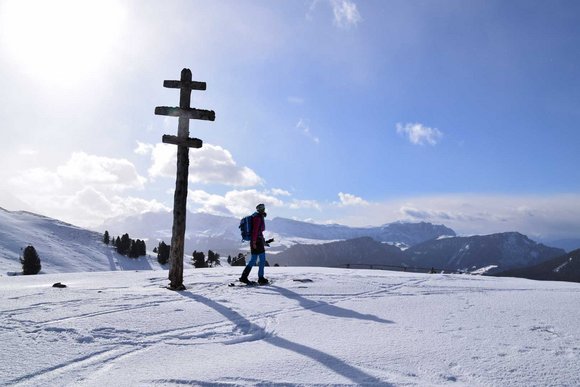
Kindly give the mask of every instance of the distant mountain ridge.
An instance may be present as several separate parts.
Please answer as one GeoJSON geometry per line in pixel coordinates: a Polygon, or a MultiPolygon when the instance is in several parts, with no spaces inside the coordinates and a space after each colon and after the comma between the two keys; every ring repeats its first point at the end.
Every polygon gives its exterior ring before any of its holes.
{"type": "Polygon", "coordinates": [[[511,268],[533,265],[563,254],[564,250],[545,246],[537,243],[517,232],[508,232],[481,236],[459,237],[440,237],[423,242],[403,251],[393,246],[367,238],[362,238],[313,246],[295,245],[271,258],[272,263],[294,266],[328,266],[332,267],[349,265],[381,265],[412,269],[428,269],[432,267],[439,270],[472,272],[484,269],[489,273],[497,272],[511,268]]]}
{"type": "Polygon", "coordinates": [[[360,237],[358,238],[317,245],[294,245],[287,250],[275,255],[269,257],[270,264],[278,264],[284,266],[312,266],[335,267],[344,267],[348,264],[353,266],[358,265],[379,265],[400,266],[405,262],[404,254],[398,247],[377,241],[369,237],[360,237]]]}
{"type": "Polygon", "coordinates": [[[455,236],[455,231],[443,225],[434,225],[430,223],[423,222],[417,223],[408,223],[398,222],[387,224],[377,227],[351,227],[340,225],[322,225],[303,222],[282,218],[274,218],[268,225],[269,229],[284,236],[289,236],[323,240],[352,239],[363,237],[369,237],[380,242],[400,243],[410,246],[435,238],[442,235],[455,236]]]}
{"type": "MultiPolygon", "coordinates": [[[[319,225],[277,218],[268,222],[268,232],[280,241],[277,248],[271,249],[268,260],[273,264],[296,266],[310,266],[381,265],[412,269],[433,267],[437,269],[495,273],[541,279],[578,279],[580,249],[567,255],[564,250],[546,246],[516,232],[464,237],[458,236],[450,228],[426,223],[392,223],[378,227],[354,228],[338,225],[319,225]],[[403,251],[396,246],[405,245],[403,251]]],[[[21,268],[19,257],[23,248],[30,244],[36,248],[41,258],[43,273],[95,271],[164,269],[157,264],[155,256],[136,260],[118,255],[113,249],[102,243],[102,232],[89,231],[51,218],[27,212],[11,212],[0,208],[0,271],[20,272],[21,268]]],[[[230,247],[237,253],[245,247],[239,241],[238,219],[204,214],[194,214],[188,218],[189,235],[186,244],[186,257],[195,249],[202,251],[212,248],[224,257],[229,253],[222,250],[230,247]],[[187,243],[194,244],[189,249],[187,243]]],[[[134,238],[146,238],[147,232],[169,242],[171,237],[171,217],[166,214],[147,213],[140,216],[119,220],[115,224],[121,230],[110,232],[112,237],[127,232],[134,238]]],[[[148,239],[149,250],[156,246],[156,240],[148,239]]]]}
{"type": "Polygon", "coordinates": [[[564,254],[541,263],[528,267],[504,271],[497,274],[498,276],[509,277],[520,277],[538,280],[567,281],[580,282],[580,248],[569,253],[564,254]]]}
{"type": "MultiPolygon", "coordinates": [[[[407,247],[443,235],[456,236],[455,232],[451,229],[442,225],[435,225],[423,222],[419,223],[410,223],[396,222],[377,227],[352,227],[341,225],[323,225],[282,218],[275,218],[266,222],[266,235],[275,238],[276,243],[272,245],[272,252],[283,251],[296,244],[318,244],[333,241],[369,237],[379,242],[387,242],[407,247]]],[[[242,243],[239,228],[239,219],[202,213],[195,213],[187,212],[187,218],[185,249],[187,253],[194,250],[203,251],[212,249],[223,254],[235,254],[241,250],[248,248],[247,243],[242,243]]],[[[127,232],[132,236],[153,241],[162,240],[169,244],[171,239],[172,217],[171,212],[157,212],[122,218],[112,219],[106,222],[101,226],[103,231],[108,230],[112,235],[127,232]]]]}
{"type": "Polygon", "coordinates": [[[412,265],[420,265],[424,267],[433,267],[445,269],[462,270],[470,271],[489,266],[498,266],[490,272],[532,265],[563,254],[564,250],[543,245],[530,240],[527,236],[517,232],[507,232],[487,235],[463,237],[443,238],[427,241],[412,247],[405,251],[405,255],[410,261],[412,265]]]}

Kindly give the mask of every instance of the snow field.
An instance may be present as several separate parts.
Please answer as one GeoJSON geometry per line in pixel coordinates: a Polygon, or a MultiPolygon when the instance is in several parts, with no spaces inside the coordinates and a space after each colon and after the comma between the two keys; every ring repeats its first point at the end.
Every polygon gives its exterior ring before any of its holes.
{"type": "Polygon", "coordinates": [[[147,385],[250,385],[280,383],[288,385],[505,386],[553,385],[560,386],[580,385],[580,331],[578,327],[580,284],[530,281],[519,279],[453,275],[432,275],[381,271],[314,268],[267,268],[267,275],[275,281],[271,286],[230,288],[226,285],[237,278],[242,268],[227,268],[185,270],[186,292],[173,292],[165,289],[167,271],[50,274],[0,278],[0,336],[3,346],[0,356],[0,385],[142,386],[147,385]],[[66,289],[51,288],[56,281],[66,284],[66,289]],[[314,281],[305,283],[293,281],[304,277],[314,281]]]}

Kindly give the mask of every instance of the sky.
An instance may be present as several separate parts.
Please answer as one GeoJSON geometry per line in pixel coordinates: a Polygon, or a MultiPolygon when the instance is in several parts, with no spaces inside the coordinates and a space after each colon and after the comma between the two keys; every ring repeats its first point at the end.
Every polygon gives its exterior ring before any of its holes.
{"type": "Polygon", "coordinates": [[[462,235],[517,231],[538,239],[580,238],[580,130],[580,3],[573,1],[398,1],[312,0],[277,2],[265,1],[151,1],[0,0],[0,208],[32,211],[96,230],[105,219],[173,208],[177,147],[161,143],[162,134],[177,134],[177,118],[154,115],[155,106],[178,106],[179,90],[163,88],[163,81],[179,79],[182,68],[190,68],[194,80],[207,82],[207,91],[192,91],[192,107],[216,111],[215,122],[190,120],[190,136],[204,140],[203,148],[190,150],[188,209],[236,217],[248,215],[259,202],[267,205],[269,216],[356,226],[379,225],[396,221],[424,221],[449,226],[462,235]]]}

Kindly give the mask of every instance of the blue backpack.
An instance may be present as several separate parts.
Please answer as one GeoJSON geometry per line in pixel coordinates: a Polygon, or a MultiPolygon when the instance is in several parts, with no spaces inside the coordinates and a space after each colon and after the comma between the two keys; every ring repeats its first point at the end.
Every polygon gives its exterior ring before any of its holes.
{"type": "Polygon", "coordinates": [[[246,241],[250,241],[251,240],[252,232],[253,216],[255,215],[250,215],[241,219],[239,227],[241,231],[241,234],[242,240],[246,241]]]}

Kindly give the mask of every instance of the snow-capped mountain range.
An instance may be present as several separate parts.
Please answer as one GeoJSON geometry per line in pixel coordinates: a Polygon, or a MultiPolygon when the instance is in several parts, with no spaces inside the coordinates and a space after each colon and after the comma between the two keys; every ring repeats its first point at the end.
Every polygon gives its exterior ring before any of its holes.
{"type": "MultiPolygon", "coordinates": [[[[268,222],[267,236],[276,238],[269,255],[269,263],[290,266],[316,266],[339,267],[360,265],[407,268],[434,268],[449,271],[460,271],[496,273],[506,270],[524,268],[548,262],[564,255],[566,251],[537,243],[517,232],[465,237],[457,236],[453,230],[441,225],[396,222],[379,227],[355,228],[339,225],[321,225],[280,218],[276,218],[268,222]]],[[[13,212],[0,209],[0,273],[21,272],[20,256],[24,247],[33,244],[41,257],[44,273],[94,271],[166,269],[158,264],[153,254],[135,260],[119,255],[111,247],[101,243],[105,228],[113,237],[128,232],[132,238],[146,239],[149,252],[162,240],[171,243],[171,213],[147,213],[137,217],[113,220],[104,225],[102,232],[86,230],[57,220],[27,212],[13,212]]],[[[238,227],[239,219],[211,215],[189,213],[185,256],[196,250],[201,251],[214,250],[224,257],[248,250],[247,242],[241,243],[238,227]]],[[[553,265],[560,266],[562,278],[576,278],[574,274],[565,274],[576,265],[565,265],[556,259],[553,265]]],[[[547,271],[556,269],[548,264],[547,271]]],[[[186,259],[186,267],[190,262],[186,259]]]]}
{"type": "Polygon", "coordinates": [[[411,247],[405,253],[406,258],[411,261],[407,263],[411,266],[433,267],[448,270],[473,271],[487,267],[487,274],[495,273],[514,268],[530,266],[564,254],[564,250],[543,245],[533,241],[523,234],[516,232],[507,232],[488,235],[463,237],[443,238],[436,238],[411,247]]]}
{"type": "MultiPolygon", "coordinates": [[[[442,225],[435,225],[428,223],[412,223],[396,222],[377,227],[351,227],[334,224],[328,225],[316,224],[282,218],[275,218],[267,221],[265,235],[269,238],[273,238],[277,241],[272,246],[271,252],[285,251],[288,247],[298,244],[318,244],[364,237],[370,237],[377,241],[389,243],[404,248],[441,236],[456,236],[455,232],[451,229],[442,225]]],[[[226,254],[235,254],[241,250],[247,250],[248,244],[241,241],[240,231],[238,227],[240,219],[213,215],[202,213],[194,213],[188,212],[187,217],[185,251],[191,251],[195,250],[204,251],[211,249],[226,254]]],[[[111,219],[101,226],[102,232],[106,230],[113,235],[128,233],[132,236],[151,241],[165,241],[168,245],[171,239],[172,215],[169,211],[168,212],[146,213],[132,217],[111,219]]]]}
{"type": "Polygon", "coordinates": [[[427,271],[432,268],[438,271],[455,272],[497,273],[508,269],[525,267],[545,261],[564,254],[564,250],[550,247],[537,243],[516,232],[464,237],[452,236],[441,236],[415,245],[403,250],[369,238],[360,238],[316,246],[296,245],[272,258],[270,262],[291,266],[369,267],[405,270],[427,271]]]}
{"type": "Polygon", "coordinates": [[[498,274],[501,276],[519,277],[540,280],[563,281],[569,281],[580,282],[580,248],[571,252],[528,267],[512,269],[498,274]]]}

